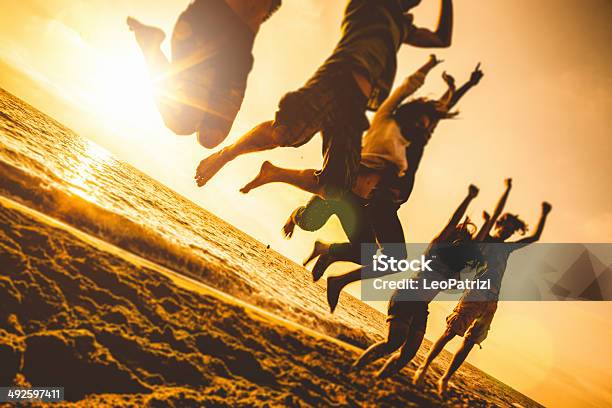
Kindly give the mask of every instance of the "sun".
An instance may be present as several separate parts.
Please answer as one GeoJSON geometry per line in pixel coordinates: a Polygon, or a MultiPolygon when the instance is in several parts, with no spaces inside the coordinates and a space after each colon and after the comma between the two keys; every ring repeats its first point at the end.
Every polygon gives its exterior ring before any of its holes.
{"type": "Polygon", "coordinates": [[[140,129],[154,125],[161,125],[161,120],[155,105],[154,94],[154,85],[148,73],[141,56],[137,53],[130,52],[111,55],[105,55],[98,67],[94,77],[93,87],[95,95],[90,95],[90,100],[93,100],[95,114],[99,116],[110,129],[120,130],[131,129],[140,129]]]}

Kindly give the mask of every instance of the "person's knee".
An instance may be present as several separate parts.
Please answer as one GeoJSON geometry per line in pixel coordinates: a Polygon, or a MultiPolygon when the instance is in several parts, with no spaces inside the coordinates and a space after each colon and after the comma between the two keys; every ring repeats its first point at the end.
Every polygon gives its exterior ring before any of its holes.
{"type": "Polygon", "coordinates": [[[461,350],[468,351],[468,352],[476,345],[476,341],[474,338],[467,336],[464,340],[460,348],[461,350]]]}
{"type": "Polygon", "coordinates": [[[322,226],[320,220],[318,220],[313,217],[309,216],[308,211],[307,213],[308,207],[306,206],[301,206],[295,210],[290,217],[295,224],[303,230],[306,231],[312,232],[316,231],[322,226]]]}
{"type": "Polygon", "coordinates": [[[443,342],[448,342],[453,339],[456,335],[456,333],[452,326],[447,326],[447,327],[440,340],[445,341],[443,342]]]}
{"type": "Polygon", "coordinates": [[[282,125],[275,125],[272,129],[272,138],[276,144],[280,147],[291,147],[295,144],[295,140],[288,126],[282,125]]]}
{"type": "Polygon", "coordinates": [[[389,352],[394,351],[398,349],[404,344],[406,340],[405,336],[400,333],[390,332],[387,337],[385,344],[386,347],[389,352]]]}
{"type": "Polygon", "coordinates": [[[169,129],[174,133],[179,136],[189,136],[196,132],[196,129],[194,125],[188,121],[184,120],[181,120],[181,118],[167,117],[169,118],[164,118],[164,123],[168,129],[169,129]]]}
{"type": "Polygon", "coordinates": [[[213,148],[219,145],[223,141],[225,140],[230,131],[232,126],[232,122],[220,116],[211,114],[206,114],[198,126],[197,131],[197,137],[199,144],[206,148],[213,148]]]}

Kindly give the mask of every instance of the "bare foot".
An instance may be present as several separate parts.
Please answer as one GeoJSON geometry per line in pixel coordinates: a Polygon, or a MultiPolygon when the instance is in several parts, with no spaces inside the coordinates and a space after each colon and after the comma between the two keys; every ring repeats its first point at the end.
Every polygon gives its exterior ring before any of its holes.
{"type": "Polygon", "coordinates": [[[195,179],[199,187],[201,187],[207,183],[221,168],[231,160],[226,150],[223,149],[215,153],[214,153],[201,161],[197,169],[195,179]]]}
{"type": "Polygon", "coordinates": [[[241,193],[245,194],[249,193],[252,189],[254,189],[271,182],[272,180],[273,171],[276,167],[269,161],[265,161],[262,165],[258,174],[254,179],[243,187],[240,191],[241,193]]]}
{"type": "Polygon", "coordinates": [[[418,367],[413,376],[412,383],[415,385],[421,385],[424,381],[427,370],[427,367],[419,366],[421,367],[418,367]]]}
{"type": "Polygon", "coordinates": [[[162,30],[156,27],[143,24],[133,17],[128,17],[126,21],[130,30],[134,32],[137,41],[141,49],[145,54],[153,50],[159,50],[161,44],[164,40],[166,35],[162,30]]]}
{"type": "Polygon", "coordinates": [[[441,396],[444,396],[448,389],[448,379],[446,379],[443,377],[441,377],[438,381],[437,386],[438,390],[438,394],[441,396]]]}
{"type": "Polygon", "coordinates": [[[329,250],[329,244],[317,240],[314,245],[313,249],[311,253],[303,262],[303,266],[307,266],[313,260],[321,255],[327,254],[329,250]]]}
{"type": "Polygon", "coordinates": [[[326,288],[327,295],[327,299],[330,310],[330,313],[334,313],[336,307],[339,301],[340,294],[343,287],[341,284],[341,278],[332,276],[327,279],[327,290],[326,288]]]}

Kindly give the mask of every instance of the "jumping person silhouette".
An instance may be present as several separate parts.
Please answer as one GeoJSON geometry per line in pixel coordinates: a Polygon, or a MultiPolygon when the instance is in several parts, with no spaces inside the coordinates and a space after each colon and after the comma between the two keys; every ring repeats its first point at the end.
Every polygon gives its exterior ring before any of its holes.
{"type": "MultiPolygon", "coordinates": [[[[401,205],[409,199],[413,189],[416,173],[426,145],[440,120],[455,115],[449,112],[468,91],[479,83],[483,75],[479,64],[466,83],[456,90],[452,77],[444,75],[450,89],[438,100],[420,99],[412,100],[397,106],[408,93],[411,77],[390,96],[388,108],[378,112],[365,139],[362,164],[352,193],[345,194],[342,199],[323,199],[315,195],[307,205],[295,209],[283,228],[285,235],[291,236],[296,225],[305,230],[314,231],[322,227],[333,214],[337,215],[349,240],[345,243],[328,244],[317,241],[311,254],[304,263],[318,258],[313,271],[314,280],[319,279],[331,263],[338,261],[346,261],[361,264],[361,245],[376,242],[384,244],[405,242],[404,232],[397,213],[401,205]]],[[[335,309],[341,291],[347,284],[361,280],[362,268],[339,276],[328,278],[327,295],[331,312],[335,309]]],[[[405,257],[405,253],[400,253],[402,246],[394,246],[394,257],[398,259],[405,257]]]]}
{"type": "Polygon", "coordinates": [[[172,60],[168,60],[160,47],[166,36],[161,29],[143,24],[132,17],[128,17],[127,24],[134,33],[156,85],[156,102],[166,126],[178,135],[190,135],[197,132],[197,139],[202,146],[209,148],[215,147],[225,139],[231,128],[244,98],[248,77],[253,65],[252,51],[255,38],[261,25],[281,6],[281,0],[194,0],[179,17],[172,36],[172,60]]]}
{"type": "Polygon", "coordinates": [[[365,115],[366,109],[376,110],[388,95],[396,74],[398,49],[405,43],[424,48],[448,47],[451,43],[453,20],[452,0],[441,0],[441,13],[436,31],[414,27],[412,15],[407,12],[419,4],[421,0],[350,0],[344,15],[342,37],[331,55],[308,82],[298,91],[289,93],[282,98],[274,121],[269,121],[262,123],[243,136],[235,143],[204,159],[199,165],[195,178],[199,186],[206,184],[223,166],[240,155],[286,146],[299,147],[311,140],[318,131],[322,133],[324,162],[321,171],[315,173],[312,179],[313,189],[318,187],[327,196],[340,196],[352,188],[360,161],[362,132],[370,126],[365,115]]]}
{"type": "MultiPolygon", "coordinates": [[[[429,304],[439,292],[439,290],[425,289],[422,284],[418,289],[407,289],[394,291],[389,302],[387,317],[388,330],[386,339],[371,346],[365,351],[353,365],[354,370],[359,370],[371,363],[399,349],[401,350],[389,359],[377,374],[378,378],[385,378],[399,371],[414,357],[422,342],[426,327],[429,304]]],[[[471,184],[468,194],[456,210],[447,224],[443,229],[433,240],[425,252],[426,258],[432,260],[430,264],[431,271],[418,272],[411,278],[421,282],[425,279],[430,282],[438,280],[445,280],[456,277],[461,270],[468,266],[474,266],[482,261],[477,247],[472,244],[475,227],[470,231],[473,226],[467,218],[465,222],[460,223],[470,203],[478,195],[478,189],[471,184]]]]}
{"type": "Polygon", "coordinates": [[[512,186],[511,179],[506,179],[507,187],[492,216],[485,215],[485,223],[475,240],[486,243],[482,251],[486,265],[482,272],[477,275],[477,279],[490,280],[491,284],[491,290],[466,290],[461,299],[453,311],[447,318],[447,328],[445,332],[432,347],[426,359],[414,374],[413,383],[420,383],[424,378],[429,366],[442,350],[446,344],[456,336],[464,336],[464,342],[454,356],[449,367],[438,381],[438,390],[441,395],[447,390],[449,380],[465,360],[473,347],[486,339],[492,321],[496,310],[502,281],[507,265],[508,259],[513,251],[524,247],[539,240],[543,231],[547,217],[552,207],[548,202],[542,202],[542,213],[535,233],[531,236],[511,243],[506,242],[517,232],[525,233],[527,229],[526,225],[518,216],[507,213],[500,217],[512,186]],[[494,236],[488,235],[495,224],[496,229],[494,236]]]}

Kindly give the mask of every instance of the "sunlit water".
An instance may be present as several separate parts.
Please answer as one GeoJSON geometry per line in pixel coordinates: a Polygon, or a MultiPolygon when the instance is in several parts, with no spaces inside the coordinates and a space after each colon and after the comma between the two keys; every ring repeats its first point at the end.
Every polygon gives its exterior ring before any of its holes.
{"type": "Polygon", "coordinates": [[[199,256],[224,271],[229,280],[236,274],[249,282],[255,294],[265,299],[287,305],[287,317],[305,323],[313,314],[342,322],[369,332],[379,332],[383,320],[360,302],[350,301],[351,307],[341,308],[333,317],[329,315],[322,285],[313,285],[307,271],[230,225],[129,165],[116,159],[104,149],[68,129],[20,100],[0,89],[0,160],[40,177],[51,186],[76,195],[160,233],[166,238],[189,248],[199,256]]]}

